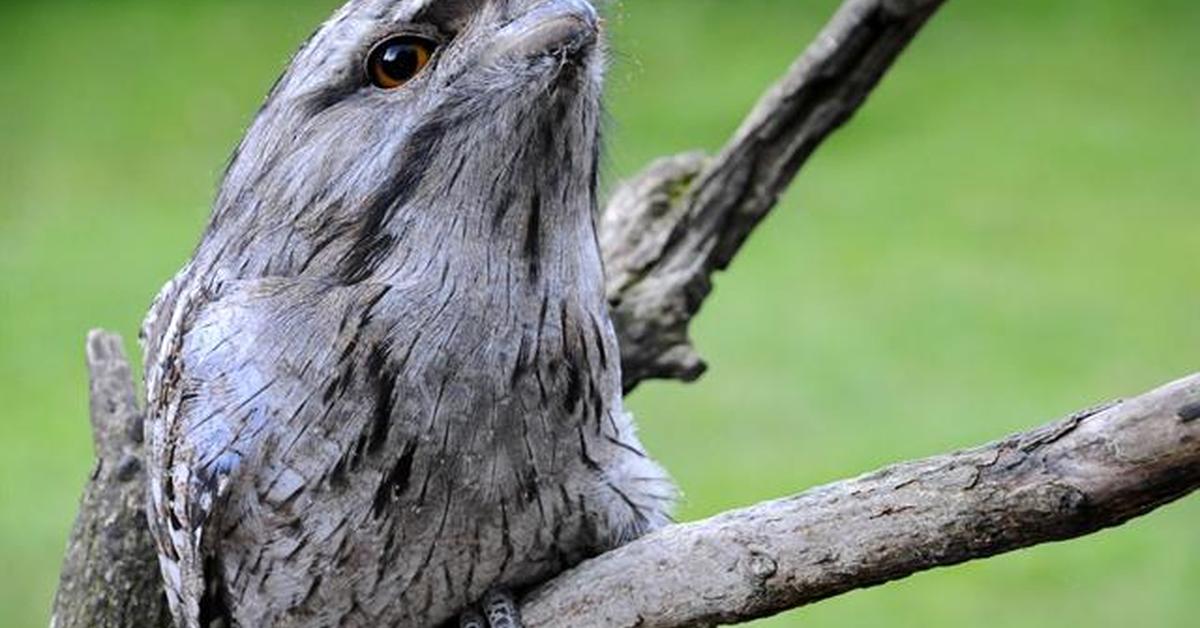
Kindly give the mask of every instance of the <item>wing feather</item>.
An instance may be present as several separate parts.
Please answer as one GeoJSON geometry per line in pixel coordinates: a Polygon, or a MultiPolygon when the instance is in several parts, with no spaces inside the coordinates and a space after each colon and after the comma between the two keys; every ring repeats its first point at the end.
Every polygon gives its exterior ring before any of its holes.
{"type": "Polygon", "coordinates": [[[294,493],[304,478],[289,469],[268,467],[278,461],[263,455],[267,445],[296,438],[291,422],[313,420],[304,404],[323,387],[326,370],[312,368],[313,363],[327,363],[344,350],[339,320],[379,295],[382,286],[332,287],[299,280],[268,279],[230,282],[177,305],[167,337],[157,343],[161,373],[147,379],[150,414],[151,517],[172,609],[188,628],[207,626],[218,620],[233,625],[224,596],[221,560],[215,547],[231,525],[256,525],[256,511],[237,501],[244,496],[263,502],[278,501],[283,493],[294,493]]]}

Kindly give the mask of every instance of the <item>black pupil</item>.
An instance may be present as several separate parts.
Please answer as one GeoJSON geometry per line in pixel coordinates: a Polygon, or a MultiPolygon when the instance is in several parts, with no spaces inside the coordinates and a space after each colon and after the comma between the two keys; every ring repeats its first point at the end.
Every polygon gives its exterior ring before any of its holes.
{"type": "Polygon", "coordinates": [[[379,57],[379,67],[384,75],[394,80],[403,81],[410,79],[419,71],[420,51],[415,44],[407,42],[396,42],[386,46],[379,57]]]}

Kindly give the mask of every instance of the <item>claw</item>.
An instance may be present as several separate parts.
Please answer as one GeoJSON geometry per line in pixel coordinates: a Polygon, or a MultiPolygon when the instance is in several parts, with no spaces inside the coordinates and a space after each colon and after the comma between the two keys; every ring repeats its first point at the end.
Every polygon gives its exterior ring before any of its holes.
{"type": "Polygon", "coordinates": [[[482,616],[477,612],[472,610],[466,612],[460,617],[459,628],[488,628],[482,616]]]}
{"type": "Polygon", "coordinates": [[[494,591],[484,596],[483,607],[490,628],[523,628],[516,602],[512,596],[500,591],[494,591]]]}

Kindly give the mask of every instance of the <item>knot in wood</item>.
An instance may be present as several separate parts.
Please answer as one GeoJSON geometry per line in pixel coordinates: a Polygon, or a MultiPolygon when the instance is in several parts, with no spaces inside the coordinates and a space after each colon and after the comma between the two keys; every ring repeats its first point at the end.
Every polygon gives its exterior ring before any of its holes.
{"type": "Polygon", "coordinates": [[[774,576],[778,570],[778,566],[775,560],[771,557],[765,554],[758,552],[752,552],[749,561],[749,570],[751,575],[757,580],[764,581],[774,576]]]}
{"type": "Polygon", "coordinates": [[[1196,402],[1187,405],[1180,409],[1178,416],[1185,423],[1189,423],[1200,420],[1200,402],[1196,402]]]}
{"type": "Polygon", "coordinates": [[[116,480],[123,483],[132,481],[138,478],[142,469],[142,465],[140,460],[137,456],[131,455],[126,455],[120,462],[116,469],[115,476],[116,480]]]}

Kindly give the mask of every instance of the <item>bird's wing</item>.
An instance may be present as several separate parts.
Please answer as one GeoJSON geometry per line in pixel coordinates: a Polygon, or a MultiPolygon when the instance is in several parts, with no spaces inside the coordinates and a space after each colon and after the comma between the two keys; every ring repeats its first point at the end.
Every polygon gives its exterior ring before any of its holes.
{"type": "Polygon", "coordinates": [[[245,512],[230,512],[230,496],[243,488],[272,484],[270,474],[282,472],[268,467],[261,454],[264,444],[298,416],[312,415],[304,408],[325,376],[321,365],[342,351],[338,320],[354,316],[387,288],[371,285],[332,287],[294,280],[271,279],[229,282],[177,306],[185,308],[176,337],[162,340],[175,343],[150,392],[150,511],[172,608],[189,628],[196,628],[229,613],[220,597],[220,570],[212,556],[213,544],[233,520],[239,525],[255,525],[245,512]]]}

